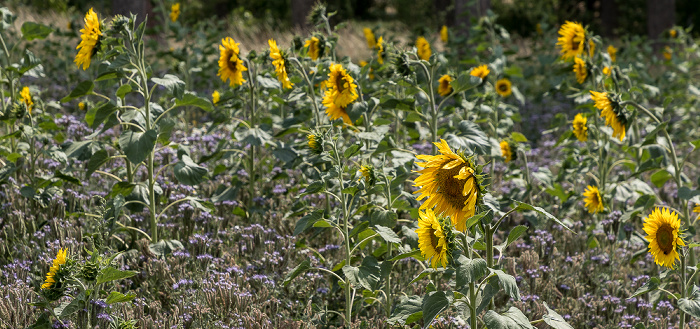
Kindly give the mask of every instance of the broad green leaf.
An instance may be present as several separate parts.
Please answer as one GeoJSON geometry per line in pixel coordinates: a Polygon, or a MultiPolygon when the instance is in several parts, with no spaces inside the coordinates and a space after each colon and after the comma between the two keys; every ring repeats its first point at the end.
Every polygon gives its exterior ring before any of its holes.
{"type": "Polygon", "coordinates": [[[424,324],[423,328],[429,328],[432,323],[437,316],[448,308],[452,303],[454,297],[451,291],[446,292],[442,291],[435,291],[430,293],[423,301],[422,308],[424,324]]]}
{"type": "Polygon", "coordinates": [[[633,295],[627,299],[635,297],[654,291],[658,289],[661,283],[659,279],[655,277],[651,277],[644,285],[637,289],[633,295]]]}
{"type": "Polygon", "coordinates": [[[376,231],[383,239],[389,243],[400,243],[401,241],[397,234],[392,230],[390,228],[379,225],[375,225],[376,231]]]}
{"type": "Polygon", "coordinates": [[[165,87],[175,98],[179,99],[183,97],[185,85],[185,82],[178,77],[174,75],[169,74],[165,74],[162,78],[151,78],[151,82],[152,81],[157,84],[165,87]]]}
{"type": "Polygon", "coordinates": [[[662,169],[654,173],[651,177],[651,181],[656,187],[661,188],[668,180],[672,178],[672,175],[666,170],[662,169]]]}
{"type": "Polygon", "coordinates": [[[310,260],[306,259],[296,266],[292,271],[288,273],[283,282],[282,285],[286,287],[293,279],[307,271],[312,268],[311,267],[310,260]]]}
{"type": "Polygon", "coordinates": [[[119,143],[127,158],[131,163],[136,164],[143,162],[154,149],[157,137],[157,132],[152,129],[144,133],[140,132],[136,132],[129,130],[123,132],[119,138],[119,143]]]}
{"type": "Polygon", "coordinates": [[[399,324],[403,324],[408,325],[422,318],[422,313],[423,298],[420,296],[403,296],[398,304],[393,311],[391,316],[387,320],[388,323],[394,325],[399,324]]]}
{"type": "Polygon", "coordinates": [[[90,80],[86,80],[81,82],[73,89],[69,95],[60,100],[64,103],[77,98],[82,97],[91,93],[94,87],[94,83],[90,80]]]}
{"type": "Polygon", "coordinates": [[[516,307],[511,307],[509,310],[502,314],[496,312],[491,310],[484,315],[483,319],[489,329],[534,329],[525,315],[516,307]]]}
{"type": "Polygon", "coordinates": [[[467,154],[471,153],[482,154],[491,154],[491,145],[486,135],[477,124],[471,121],[463,120],[457,126],[457,132],[453,134],[447,134],[445,139],[449,145],[455,149],[464,150],[467,154]]]}
{"type": "Polygon", "coordinates": [[[356,267],[348,265],[344,265],[342,269],[348,281],[355,285],[361,286],[365,289],[372,291],[379,281],[381,270],[380,266],[377,261],[373,256],[365,256],[360,267],[356,267]]]}
{"type": "Polygon", "coordinates": [[[174,240],[162,240],[156,243],[149,244],[149,250],[159,257],[163,257],[168,255],[177,250],[183,250],[185,249],[183,245],[180,241],[172,239],[174,240]]]}
{"type": "Polygon", "coordinates": [[[422,259],[420,250],[414,250],[409,252],[408,252],[397,255],[390,259],[389,260],[390,262],[394,262],[401,259],[412,257],[420,257],[420,259],[422,259]]]}
{"type": "Polygon", "coordinates": [[[108,304],[110,304],[128,302],[132,300],[136,297],[136,294],[130,293],[126,295],[116,291],[112,291],[106,299],[105,302],[108,304]]]}
{"type": "Polygon", "coordinates": [[[309,228],[313,226],[314,223],[323,218],[323,210],[317,209],[298,220],[294,230],[293,235],[298,235],[305,231],[309,228]]]}
{"type": "Polygon", "coordinates": [[[461,73],[457,78],[450,82],[450,85],[453,89],[453,93],[459,93],[466,90],[479,85],[484,81],[480,78],[472,75],[465,71],[465,72],[461,73]]]}
{"type": "Polygon", "coordinates": [[[25,40],[30,41],[36,39],[44,39],[54,30],[49,27],[42,24],[31,22],[25,22],[21,28],[22,36],[25,40]]]}
{"type": "Polygon", "coordinates": [[[501,287],[505,290],[506,294],[516,301],[519,301],[521,298],[519,293],[519,289],[517,285],[517,282],[514,277],[506,273],[501,270],[488,269],[493,273],[497,274],[501,287]]]}
{"type": "Polygon", "coordinates": [[[182,155],[180,161],[174,165],[174,174],[176,178],[180,183],[191,186],[196,185],[204,181],[206,174],[207,176],[208,170],[205,168],[200,166],[192,161],[192,159],[187,155],[182,155]]]}
{"type": "Polygon", "coordinates": [[[573,231],[567,226],[563,223],[557,218],[549,213],[547,211],[540,207],[529,205],[529,204],[517,201],[514,201],[516,205],[516,211],[535,211],[545,216],[545,217],[554,221],[558,224],[562,226],[566,229],[575,234],[577,233],[573,231]]]}
{"type": "Polygon", "coordinates": [[[475,282],[479,279],[485,275],[489,273],[486,261],[483,259],[478,258],[474,259],[470,259],[464,255],[460,255],[458,259],[458,264],[456,278],[456,284],[459,289],[470,283],[475,282]]]}
{"type": "Polygon", "coordinates": [[[130,93],[132,90],[132,86],[129,84],[124,84],[119,87],[116,93],[117,97],[122,98],[124,98],[126,94],[130,93]]]}
{"type": "Polygon", "coordinates": [[[98,285],[102,283],[119,280],[131,277],[139,273],[135,271],[125,271],[119,270],[110,266],[103,269],[98,276],[96,280],[96,284],[98,285]]]}
{"type": "Polygon", "coordinates": [[[94,129],[104,122],[107,118],[118,110],[117,106],[111,102],[106,102],[101,105],[94,110],[95,114],[94,119],[90,122],[86,120],[90,127],[94,129]]]}
{"type": "Polygon", "coordinates": [[[213,111],[213,105],[209,99],[202,97],[196,95],[196,94],[189,92],[185,92],[181,99],[176,100],[175,105],[176,107],[183,106],[194,106],[199,108],[205,111],[209,112],[213,111]]]}
{"type": "Polygon", "coordinates": [[[555,329],[575,329],[565,321],[563,317],[553,310],[549,308],[546,302],[543,302],[543,304],[546,309],[548,313],[542,316],[545,323],[546,323],[551,327],[555,329]]]}
{"type": "Polygon", "coordinates": [[[250,129],[244,127],[237,130],[234,133],[235,138],[243,143],[257,146],[261,146],[273,143],[273,139],[270,134],[258,127],[250,129]]]}
{"type": "Polygon", "coordinates": [[[693,286],[692,294],[687,298],[682,298],[678,300],[678,305],[679,309],[695,318],[700,318],[700,288],[697,286],[693,286]]]}
{"type": "Polygon", "coordinates": [[[64,301],[58,306],[54,310],[54,314],[59,318],[64,318],[72,314],[81,309],[85,308],[85,292],[81,292],[78,296],[70,300],[64,301]]]}

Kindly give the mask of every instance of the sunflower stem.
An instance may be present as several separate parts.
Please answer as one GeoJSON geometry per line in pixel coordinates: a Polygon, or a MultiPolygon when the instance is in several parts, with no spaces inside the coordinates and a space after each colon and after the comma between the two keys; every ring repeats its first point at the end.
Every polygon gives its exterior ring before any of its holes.
{"type": "MultiPolygon", "coordinates": [[[[339,184],[339,194],[341,201],[341,207],[343,214],[343,226],[346,254],[345,266],[351,266],[351,256],[352,250],[350,246],[349,226],[348,219],[348,212],[345,193],[343,193],[344,187],[343,175],[344,169],[343,163],[340,157],[337,145],[337,140],[334,140],[333,144],[333,148],[335,159],[337,162],[337,169],[339,184]]],[[[345,297],[346,301],[345,320],[346,327],[350,327],[351,324],[353,297],[351,294],[351,288],[349,279],[346,279],[345,284],[345,297]]]]}
{"type": "MultiPolygon", "coordinates": [[[[469,282],[469,297],[470,319],[470,328],[477,328],[477,315],[476,311],[477,305],[477,295],[475,287],[475,282],[469,282]]],[[[473,251],[470,247],[468,243],[466,237],[466,233],[461,235],[463,246],[466,252],[468,249],[468,254],[470,259],[474,258],[473,257],[473,251]]]]}
{"type": "MultiPolygon", "coordinates": [[[[685,253],[681,252],[680,254],[681,266],[680,264],[681,283],[680,281],[681,287],[681,298],[685,298],[687,294],[686,281],[686,258],[685,253]]],[[[685,329],[685,312],[681,310],[681,312],[679,312],[680,318],[680,323],[679,328],[681,329],[685,329]]]]}
{"type": "MultiPolygon", "coordinates": [[[[488,225],[484,225],[486,245],[486,257],[487,267],[491,269],[494,265],[493,258],[493,235],[495,231],[495,227],[490,226],[488,225]]],[[[487,309],[492,310],[495,308],[494,300],[492,298],[487,309]]]]}

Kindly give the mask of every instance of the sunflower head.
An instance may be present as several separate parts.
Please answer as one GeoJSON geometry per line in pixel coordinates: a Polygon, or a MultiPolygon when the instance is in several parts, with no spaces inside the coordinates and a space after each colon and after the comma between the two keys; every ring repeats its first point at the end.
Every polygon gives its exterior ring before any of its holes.
{"type": "Polygon", "coordinates": [[[582,142],[586,142],[588,137],[587,118],[580,113],[578,113],[575,117],[572,124],[574,134],[578,140],[582,142]]]}
{"type": "Polygon", "coordinates": [[[607,76],[609,76],[611,73],[612,72],[611,67],[607,66],[605,66],[602,71],[603,74],[607,76]]]}
{"type": "Polygon", "coordinates": [[[48,273],[47,272],[45,282],[41,287],[42,292],[48,300],[56,300],[62,297],[67,287],[65,285],[66,278],[70,275],[74,266],[74,262],[68,258],[67,249],[60,249],[52,263],[48,273]]]}
{"type": "Polygon", "coordinates": [[[607,52],[610,57],[611,61],[614,62],[616,61],[616,55],[618,51],[619,50],[612,45],[609,45],[607,49],[607,52]]]}
{"type": "Polygon", "coordinates": [[[517,159],[517,152],[514,152],[513,148],[511,147],[511,143],[505,140],[504,140],[500,142],[500,145],[501,153],[506,162],[504,163],[508,163],[512,161],[517,159]]]}
{"type": "Polygon", "coordinates": [[[673,53],[672,49],[668,46],[666,46],[663,51],[663,58],[664,56],[665,60],[670,61],[672,58],[673,53]]]}
{"type": "Polygon", "coordinates": [[[700,204],[696,204],[693,209],[693,212],[696,213],[700,213],[700,204]]]}
{"type": "Polygon", "coordinates": [[[343,121],[348,124],[352,124],[352,122],[344,109],[359,97],[357,93],[357,86],[354,82],[354,80],[340,64],[331,64],[329,75],[329,79],[325,81],[326,90],[322,104],[326,107],[326,112],[332,121],[342,117],[343,121]]]}
{"type": "Polygon", "coordinates": [[[487,77],[490,72],[489,68],[486,64],[475,67],[471,69],[470,74],[472,76],[480,77],[478,78],[484,79],[487,77]]]}
{"type": "Polygon", "coordinates": [[[220,93],[216,89],[212,94],[212,102],[215,106],[220,100],[220,93]]]}
{"type": "Polygon", "coordinates": [[[496,82],[495,89],[498,94],[503,97],[507,97],[511,95],[512,93],[512,84],[509,79],[504,78],[502,79],[501,79],[496,82]]]}
{"type": "Polygon", "coordinates": [[[85,111],[86,109],[86,103],[84,102],[79,102],[78,107],[81,111],[85,111]]]}
{"type": "Polygon", "coordinates": [[[454,80],[454,78],[447,74],[444,74],[439,80],[438,92],[442,97],[447,96],[452,93],[453,89],[451,85],[450,86],[450,82],[454,80]]]}
{"type": "Polygon", "coordinates": [[[323,152],[323,137],[317,134],[308,134],[307,137],[307,143],[311,151],[316,154],[319,154],[323,152]]]}
{"type": "Polygon", "coordinates": [[[375,169],[372,165],[362,165],[359,170],[363,177],[364,177],[366,185],[371,186],[375,184],[377,177],[375,169]]]}
{"type": "Polygon", "coordinates": [[[363,28],[363,32],[367,42],[369,49],[374,49],[376,46],[376,42],[377,42],[374,34],[371,28],[363,28]]]}
{"type": "Polygon", "coordinates": [[[582,55],[584,51],[585,46],[584,42],[586,38],[586,32],[582,25],[576,22],[566,21],[564,25],[562,25],[558,32],[559,36],[557,45],[560,49],[560,53],[562,54],[562,59],[567,60],[582,55]]]}
{"type": "Polygon", "coordinates": [[[447,43],[448,41],[448,29],[446,25],[443,25],[440,31],[440,33],[441,39],[443,43],[447,43]]]}
{"type": "Polygon", "coordinates": [[[586,189],[583,194],[584,198],[584,204],[587,208],[589,213],[599,213],[604,211],[604,206],[602,196],[600,192],[596,186],[588,185],[586,189]]]}
{"type": "Polygon", "coordinates": [[[380,65],[383,65],[384,63],[384,49],[383,36],[380,36],[376,43],[375,50],[376,48],[377,54],[377,60],[380,65]]]}
{"type": "Polygon", "coordinates": [[[172,22],[175,22],[179,16],[180,14],[180,3],[176,3],[171,6],[170,18],[172,22]]]}
{"type": "Polygon", "coordinates": [[[429,60],[431,55],[432,55],[431,47],[427,39],[421,36],[417,38],[415,46],[416,46],[418,56],[420,59],[428,61],[429,60]]]}
{"type": "Polygon", "coordinates": [[[409,58],[407,53],[403,52],[399,52],[393,62],[394,70],[397,74],[403,77],[408,77],[412,72],[411,67],[409,64],[409,58]]]}
{"type": "Polygon", "coordinates": [[[74,61],[78,67],[82,65],[82,69],[85,70],[90,66],[92,57],[94,56],[99,49],[100,39],[102,35],[102,31],[100,29],[100,21],[97,15],[92,8],[86,14],[84,21],[85,23],[83,29],[80,30],[81,36],[81,41],[76,49],[79,49],[74,61]]]}
{"type": "Polygon", "coordinates": [[[29,114],[32,114],[33,102],[31,93],[28,87],[24,86],[20,92],[20,96],[21,102],[23,102],[26,106],[27,110],[29,114]]]}
{"type": "Polygon", "coordinates": [[[220,76],[221,80],[225,82],[228,80],[231,87],[239,86],[246,82],[243,78],[242,72],[247,71],[247,70],[239,56],[240,56],[239,43],[236,43],[231,37],[222,38],[222,43],[219,47],[220,53],[220,57],[218,62],[219,66],[218,76],[220,76]]]}
{"type": "Polygon", "coordinates": [[[426,162],[415,163],[423,170],[416,171],[421,175],[414,180],[416,186],[421,188],[413,194],[419,193],[417,200],[421,200],[427,198],[420,208],[425,209],[433,209],[438,214],[450,217],[453,225],[461,232],[466,231],[466,221],[476,213],[477,209],[483,202],[483,196],[486,192],[483,181],[485,176],[481,174],[481,167],[475,166],[474,157],[467,157],[462,153],[456,153],[452,151],[446,141],[441,139],[440,143],[434,143],[441,154],[435,155],[417,155],[418,159],[426,162]]]}
{"type": "Polygon", "coordinates": [[[621,142],[624,138],[626,133],[627,119],[623,107],[619,105],[619,101],[613,100],[614,97],[606,92],[600,92],[590,91],[592,99],[594,100],[594,106],[601,110],[601,117],[605,118],[606,125],[611,127],[613,130],[613,137],[617,137],[621,142]]]}
{"type": "Polygon", "coordinates": [[[644,221],[643,229],[647,235],[646,239],[649,241],[649,253],[653,255],[656,264],[670,268],[673,268],[676,260],[680,259],[678,251],[678,246],[686,246],[680,234],[680,220],[677,213],[666,208],[655,208],[652,212],[644,221]]]}
{"type": "Polygon", "coordinates": [[[280,50],[275,40],[269,38],[268,43],[270,47],[270,56],[273,61],[273,63],[278,80],[282,84],[283,88],[287,89],[291,89],[293,85],[290,80],[287,73],[289,68],[288,69],[288,65],[287,56],[285,52],[280,50]]]}
{"type": "Polygon", "coordinates": [[[676,38],[677,36],[677,31],[675,29],[671,29],[669,32],[669,36],[672,38],[676,38]]]}
{"type": "Polygon", "coordinates": [[[582,59],[576,56],[574,65],[573,70],[575,72],[576,78],[578,83],[582,84],[585,80],[587,77],[587,73],[586,62],[582,59]]]}
{"type": "Polygon", "coordinates": [[[445,218],[438,217],[431,208],[419,211],[419,219],[418,224],[419,228],[416,231],[419,241],[418,241],[422,256],[429,261],[431,267],[436,268],[439,266],[445,268],[452,260],[452,251],[455,247],[451,221],[445,218]]]}
{"type": "Polygon", "coordinates": [[[308,38],[303,46],[307,48],[307,53],[312,60],[316,60],[323,56],[324,50],[323,42],[320,38],[316,36],[312,36],[309,40],[308,38]]]}

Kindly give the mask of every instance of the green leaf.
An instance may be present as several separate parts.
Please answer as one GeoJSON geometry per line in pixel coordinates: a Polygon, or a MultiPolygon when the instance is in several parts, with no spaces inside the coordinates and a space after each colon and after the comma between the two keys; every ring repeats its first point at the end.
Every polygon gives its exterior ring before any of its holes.
{"type": "Polygon", "coordinates": [[[344,265],[342,269],[345,276],[350,283],[363,287],[365,289],[372,291],[380,280],[381,269],[376,259],[372,256],[365,256],[360,267],[356,267],[349,265],[344,265]]]}
{"type": "Polygon", "coordinates": [[[47,37],[54,30],[49,27],[42,24],[31,22],[25,22],[21,28],[22,36],[25,40],[30,41],[36,39],[43,39],[47,37]]]}
{"type": "Polygon", "coordinates": [[[416,257],[416,256],[420,257],[421,253],[421,251],[419,250],[415,250],[408,252],[397,255],[387,261],[394,262],[398,260],[407,258],[412,257],[416,257]]]}
{"type": "Polygon", "coordinates": [[[116,291],[112,291],[106,299],[105,302],[108,304],[110,304],[128,302],[134,299],[137,295],[132,293],[125,295],[121,293],[116,291]]]}
{"type": "Polygon", "coordinates": [[[93,121],[88,123],[92,129],[97,127],[107,119],[107,118],[118,110],[117,106],[111,102],[106,102],[95,109],[95,115],[93,121]]]}
{"type": "Polygon", "coordinates": [[[543,302],[543,304],[546,309],[548,313],[542,316],[545,323],[546,323],[551,327],[555,329],[575,329],[565,321],[563,317],[553,310],[549,308],[546,302],[543,302]]]}
{"type": "Polygon", "coordinates": [[[474,259],[470,259],[464,255],[460,255],[458,259],[458,264],[456,278],[456,286],[460,289],[466,285],[472,282],[476,282],[480,278],[489,273],[487,264],[485,260],[478,258],[474,259]]]}
{"type": "Polygon", "coordinates": [[[301,263],[294,268],[290,273],[288,273],[283,282],[282,285],[286,287],[293,279],[307,271],[312,268],[311,267],[310,260],[306,259],[301,263]]]}
{"type": "Polygon", "coordinates": [[[362,144],[359,140],[358,142],[349,146],[344,152],[344,156],[347,160],[348,159],[353,156],[359,152],[362,145],[362,144]]]}
{"type": "Polygon", "coordinates": [[[235,138],[243,143],[257,146],[261,146],[271,144],[273,140],[272,136],[268,133],[258,127],[252,128],[250,129],[246,128],[239,129],[234,132],[235,138]]]}
{"type": "Polygon", "coordinates": [[[689,200],[699,195],[700,195],[700,190],[691,190],[690,188],[683,186],[678,191],[678,196],[683,199],[688,200],[689,200]]]}
{"type": "Polygon", "coordinates": [[[119,143],[127,158],[131,163],[136,164],[143,162],[154,149],[157,137],[157,132],[152,129],[144,133],[140,132],[136,132],[129,130],[123,132],[119,138],[119,143]]]}
{"type": "Polygon", "coordinates": [[[666,170],[663,169],[658,171],[651,175],[651,180],[654,185],[659,188],[661,188],[668,180],[672,178],[672,175],[666,170]]]}
{"type": "Polygon", "coordinates": [[[400,243],[401,241],[397,234],[392,230],[390,228],[379,225],[375,225],[376,231],[383,239],[389,243],[400,243]]]}
{"type": "Polygon", "coordinates": [[[64,318],[68,316],[85,307],[85,292],[81,292],[77,297],[67,301],[63,301],[60,305],[54,308],[54,314],[59,318],[64,318]]]}
{"type": "Polygon", "coordinates": [[[54,177],[73,184],[80,186],[82,186],[82,182],[78,179],[73,176],[63,173],[59,170],[54,171],[54,177]]]}
{"type": "Polygon", "coordinates": [[[298,235],[305,231],[309,228],[312,227],[315,222],[323,218],[323,210],[317,209],[298,220],[294,230],[293,235],[298,235]]]}
{"type": "Polygon", "coordinates": [[[199,108],[207,112],[213,111],[213,105],[209,99],[202,97],[198,96],[195,94],[190,92],[186,92],[181,99],[176,100],[175,105],[176,107],[183,106],[194,106],[199,108]]]}
{"type": "Polygon", "coordinates": [[[644,285],[637,289],[633,295],[628,298],[628,299],[642,295],[659,289],[661,283],[659,279],[655,277],[651,277],[644,285]]]}
{"type": "Polygon", "coordinates": [[[181,160],[174,165],[174,174],[176,178],[180,183],[191,186],[196,185],[204,181],[206,174],[207,176],[208,170],[205,168],[200,166],[192,161],[192,159],[187,154],[181,156],[181,160]]]}
{"type": "Polygon", "coordinates": [[[408,325],[422,318],[423,300],[421,296],[415,296],[402,296],[399,303],[393,311],[391,315],[387,320],[388,323],[393,325],[400,324],[404,324],[408,325]]]}
{"type": "Polygon", "coordinates": [[[687,298],[682,298],[678,300],[678,307],[684,312],[696,318],[700,318],[700,288],[697,286],[693,286],[692,294],[687,298]]]}
{"type": "Polygon", "coordinates": [[[183,97],[185,85],[185,82],[178,77],[174,75],[169,74],[165,74],[162,78],[151,78],[151,82],[152,81],[157,84],[165,87],[175,98],[179,99],[183,97]]]}
{"type": "Polygon", "coordinates": [[[573,231],[567,226],[563,223],[557,218],[549,213],[547,211],[540,207],[529,205],[529,204],[517,201],[514,201],[516,205],[516,211],[535,211],[543,215],[547,218],[554,221],[565,228],[566,229],[575,234],[577,234],[577,233],[573,231]]]}
{"type": "Polygon", "coordinates": [[[382,208],[372,212],[370,215],[370,221],[371,225],[379,225],[387,227],[395,227],[397,222],[398,216],[395,211],[387,210],[382,208]]]}
{"type": "Polygon", "coordinates": [[[149,244],[149,250],[159,257],[164,257],[168,255],[177,250],[183,250],[185,249],[183,245],[180,241],[172,239],[173,240],[162,240],[156,243],[149,244]]]}
{"type": "Polygon", "coordinates": [[[447,134],[445,139],[449,145],[456,149],[465,150],[467,154],[471,153],[482,154],[490,154],[491,150],[491,145],[486,135],[477,124],[471,121],[463,120],[457,126],[457,132],[453,134],[447,134]]]}
{"type": "Polygon", "coordinates": [[[502,314],[498,314],[497,312],[490,310],[484,315],[483,319],[486,324],[486,327],[490,329],[534,329],[525,315],[516,307],[511,307],[509,310],[502,314]]]}
{"type": "Polygon", "coordinates": [[[511,135],[511,139],[516,142],[519,143],[527,143],[528,141],[526,137],[521,133],[517,132],[512,132],[511,135]]]}
{"type": "Polygon", "coordinates": [[[119,87],[116,93],[116,96],[120,98],[124,98],[126,94],[130,93],[132,90],[132,86],[129,84],[124,84],[119,87]]]}
{"type": "MultiPolygon", "coordinates": [[[[52,324],[49,319],[49,312],[42,312],[42,313],[34,324],[24,329],[52,329],[52,324]]],[[[0,8],[0,13],[4,9],[6,8],[0,8]]],[[[2,24],[0,24],[0,27],[2,27],[2,24]]],[[[1,32],[2,28],[0,28],[1,32]]]]}
{"type": "Polygon", "coordinates": [[[489,269],[490,272],[496,274],[499,280],[501,287],[505,290],[506,294],[516,301],[520,301],[521,299],[518,286],[517,287],[517,282],[514,277],[500,270],[489,269]]]}
{"type": "Polygon", "coordinates": [[[135,271],[124,271],[116,269],[110,266],[102,270],[98,276],[96,280],[96,284],[98,285],[102,283],[119,280],[131,277],[139,273],[135,271]]]}
{"type": "Polygon", "coordinates": [[[448,308],[452,303],[454,297],[452,292],[436,291],[429,293],[427,297],[423,300],[422,307],[424,325],[423,328],[429,328],[432,323],[437,316],[448,308]]]}
{"type": "Polygon", "coordinates": [[[454,80],[450,82],[450,86],[454,89],[453,93],[459,93],[466,90],[479,85],[482,83],[482,79],[478,77],[472,75],[467,72],[463,72],[454,80]]]}
{"type": "Polygon", "coordinates": [[[91,93],[94,87],[94,83],[90,80],[80,82],[74,89],[73,89],[69,95],[60,100],[64,103],[77,98],[82,97],[91,93]]]}

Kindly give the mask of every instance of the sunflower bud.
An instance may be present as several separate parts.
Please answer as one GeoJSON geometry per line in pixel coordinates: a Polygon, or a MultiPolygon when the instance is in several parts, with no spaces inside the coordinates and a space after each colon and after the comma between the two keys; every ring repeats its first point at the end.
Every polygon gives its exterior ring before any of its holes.
{"type": "Polygon", "coordinates": [[[308,136],[307,134],[308,145],[312,152],[316,154],[319,154],[323,152],[323,140],[320,135],[313,134],[309,134],[308,136]]]}
{"type": "Polygon", "coordinates": [[[80,274],[85,280],[90,281],[94,281],[99,273],[99,264],[96,262],[90,261],[86,261],[82,268],[81,269],[80,274]]]}
{"type": "Polygon", "coordinates": [[[377,178],[376,176],[376,172],[373,166],[371,165],[364,165],[359,169],[365,180],[365,184],[369,186],[371,186],[375,184],[377,178]]]}
{"type": "Polygon", "coordinates": [[[404,77],[408,77],[412,72],[410,67],[409,62],[408,54],[404,52],[399,52],[393,63],[394,65],[394,71],[399,75],[404,77]]]}

